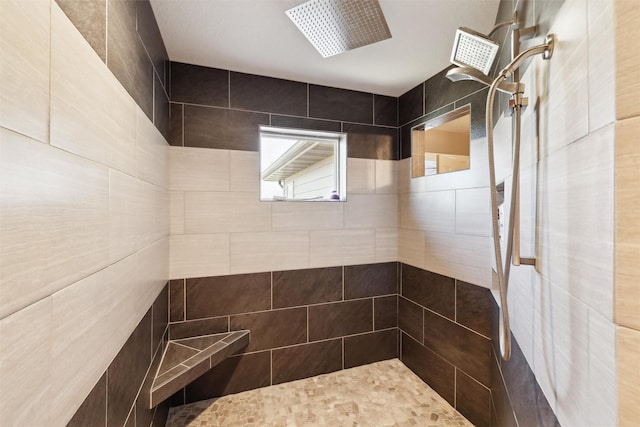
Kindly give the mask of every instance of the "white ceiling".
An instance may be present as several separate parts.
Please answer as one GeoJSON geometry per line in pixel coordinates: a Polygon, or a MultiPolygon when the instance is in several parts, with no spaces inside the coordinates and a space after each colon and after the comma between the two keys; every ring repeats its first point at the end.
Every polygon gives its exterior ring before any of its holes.
{"type": "Polygon", "coordinates": [[[393,96],[398,96],[447,67],[456,28],[465,26],[486,34],[493,28],[499,0],[379,0],[392,35],[390,39],[324,59],[299,31],[283,12],[307,0],[150,0],[170,58],[174,61],[342,88],[393,96]]]}

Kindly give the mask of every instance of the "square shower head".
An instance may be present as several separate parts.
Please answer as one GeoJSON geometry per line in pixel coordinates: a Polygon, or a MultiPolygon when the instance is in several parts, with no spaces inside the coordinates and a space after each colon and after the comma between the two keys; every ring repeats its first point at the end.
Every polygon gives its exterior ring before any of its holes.
{"type": "Polygon", "coordinates": [[[450,61],[454,64],[463,67],[473,67],[488,76],[499,49],[499,43],[489,39],[483,35],[467,28],[461,27],[456,32],[455,38],[450,61]]]}
{"type": "Polygon", "coordinates": [[[390,38],[391,34],[379,4],[377,0],[310,0],[286,11],[287,15],[324,58],[390,38]]]}

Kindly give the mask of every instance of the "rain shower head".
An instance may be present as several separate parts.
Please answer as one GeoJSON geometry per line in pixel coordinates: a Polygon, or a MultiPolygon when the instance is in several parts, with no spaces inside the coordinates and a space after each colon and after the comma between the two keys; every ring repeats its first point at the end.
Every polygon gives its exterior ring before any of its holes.
{"type": "Polygon", "coordinates": [[[391,38],[391,34],[383,13],[377,0],[310,0],[285,12],[303,34],[324,58],[367,45],[391,38]]]}
{"type": "MultiPolygon", "coordinates": [[[[451,69],[446,73],[446,77],[450,80],[454,82],[468,80],[474,81],[485,84],[486,86],[490,86],[493,80],[473,67],[466,67],[456,67],[451,69]]],[[[502,81],[497,88],[499,91],[510,94],[524,91],[524,85],[520,83],[513,83],[502,81]]]]}
{"type": "Polygon", "coordinates": [[[499,43],[491,40],[481,34],[467,28],[461,27],[456,32],[450,62],[461,67],[471,67],[482,72],[483,74],[488,75],[499,50],[499,43]]]}

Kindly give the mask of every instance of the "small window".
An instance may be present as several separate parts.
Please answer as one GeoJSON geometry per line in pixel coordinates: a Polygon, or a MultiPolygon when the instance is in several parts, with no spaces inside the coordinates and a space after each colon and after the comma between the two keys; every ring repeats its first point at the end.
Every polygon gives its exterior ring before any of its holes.
{"type": "Polygon", "coordinates": [[[346,201],[346,134],[342,133],[312,131],[260,126],[260,200],[265,201],[346,201]]]}

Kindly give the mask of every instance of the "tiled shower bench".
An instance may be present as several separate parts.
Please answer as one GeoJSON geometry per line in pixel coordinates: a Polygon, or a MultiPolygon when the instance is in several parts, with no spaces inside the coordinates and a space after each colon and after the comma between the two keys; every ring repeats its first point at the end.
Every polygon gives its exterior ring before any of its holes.
{"type": "Polygon", "coordinates": [[[220,363],[228,357],[236,353],[249,343],[250,333],[247,329],[233,332],[171,340],[170,339],[164,351],[160,365],[154,379],[150,394],[150,408],[154,407],[220,363]]]}

